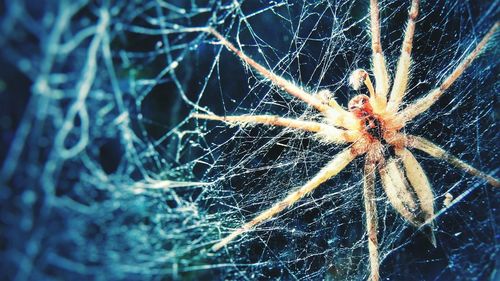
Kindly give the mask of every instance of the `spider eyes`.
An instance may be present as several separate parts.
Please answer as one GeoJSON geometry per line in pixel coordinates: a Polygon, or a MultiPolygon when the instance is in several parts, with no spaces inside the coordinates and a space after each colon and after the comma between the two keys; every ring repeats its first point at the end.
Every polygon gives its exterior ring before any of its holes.
{"type": "Polygon", "coordinates": [[[357,108],[361,108],[362,107],[369,102],[369,100],[368,96],[364,95],[357,95],[350,100],[349,105],[349,109],[357,108]]]}
{"type": "Polygon", "coordinates": [[[348,105],[348,107],[349,111],[354,113],[355,115],[359,117],[364,116],[371,113],[372,109],[369,100],[368,96],[364,95],[357,95],[351,99],[348,105]]]}

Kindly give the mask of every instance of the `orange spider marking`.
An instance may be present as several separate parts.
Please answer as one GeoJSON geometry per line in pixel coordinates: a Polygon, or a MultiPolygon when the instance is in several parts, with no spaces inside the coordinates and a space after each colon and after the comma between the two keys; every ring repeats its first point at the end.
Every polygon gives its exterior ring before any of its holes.
{"type": "Polygon", "coordinates": [[[387,143],[385,139],[386,131],[385,122],[381,115],[374,113],[373,107],[370,102],[370,99],[367,95],[361,94],[354,97],[350,100],[348,105],[348,109],[360,122],[363,129],[362,134],[372,143],[377,141],[383,144],[387,143]]]}
{"type": "Polygon", "coordinates": [[[370,103],[369,101],[369,97],[363,94],[355,96],[351,99],[348,105],[348,108],[357,118],[362,119],[373,115],[373,108],[370,103]]]}

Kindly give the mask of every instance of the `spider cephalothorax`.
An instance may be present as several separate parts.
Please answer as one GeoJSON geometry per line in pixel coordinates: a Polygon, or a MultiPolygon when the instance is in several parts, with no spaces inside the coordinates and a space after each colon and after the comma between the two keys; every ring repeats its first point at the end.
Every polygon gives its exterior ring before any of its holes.
{"type": "Polygon", "coordinates": [[[373,108],[370,103],[369,98],[367,95],[362,94],[354,97],[350,100],[348,106],[348,110],[354,114],[357,118],[363,119],[368,117],[373,116],[373,108]]]}
{"type": "Polygon", "coordinates": [[[376,141],[382,142],[384,145],[386,142],[385,137],[384,137],[386,129],[384,119],[379,115],[373,112],[373,108],[371,104],[368,96],[362,94],[358,95],[351,99],[348,105],[348,109],[359,121],[361,125],[363,136],[371,142],[376,141]]]}
{"type": "Polygon", "coordinates": [[[392,85],[387,69],[381,43],[377,0],[370,0],[372,48],[372,72],[376,82],[374,87],[367,71],[360,69],[353,71],[348,83],[357,91],[364,85],[369,95],[358,95],[352,98],[348,105],[348,110],[339,105],[329,91],[325,90],[313,95],[262,66],[242,52],[215,30],[211,28],[203,29],[214,36],[241,59],[282,90],[306,103],[321,113],[324,121],[303,120],[270,115],[217,116],[210,114],[193,114],[194,117],[240,124],[260,124],[283,127],[312,133],[321,141],[335,145],[348,144],[346,148],[333,157],[316,175],[288,194],[281,200],[232,232],[211,248],[215,251],[225,246],[237,237],[270,219],[308,194],[341,171],[357,157],[364,156],[365,160],[363,190],[371,274],[371,280],[379,280],[378,228],[375,189],[375,177],[379,174],[386,196],[396,211],[411,224],[425,231],[434,245],[435,239],[431,229],[434,216],[434,195],[424,170],[409,149],[420,150],[435,158],[443,160],[475,176],[482,178],[495,187],[500,187],[500,181],[476,169],[450,154],[430,141],[420,137],[407,134],[400,131],[406,124],[420,114],[428,110],[466,69],[478,55],[494,34],[499,24],[494,25],[461,64],[444,79],[442,83],[423,97],[401,109],[402,100],[408,90],[415,21],[418,14],[419,0],[412,1],[400,56],[392,85]]]}
{"type": "MultiPolygon", "coordinates": [[[[380,146],[381,156],[387,155],[394,156],[394,151],[395,147],[401,148],[403,145],[400,140],[394,137],[397,132],[397,130],[393,128],[387,127],[388,122],[383,118],[385,117],[383,113],[375,113],[371,102],[370,97],[364,94],[360,94],[353,97],[348,104],[348,111],[352,113],[355,118],[359,120],[361,137],[365,140],[358,140],[358,144],[362,143],[362,145],[380,146]]],[[[362,73],[362,81],[368,85],[368,91],[374,91],[367,73],[363,70],[355,70],[351,76],[351,86],[357,90],[362,86],[353,84],[352,76],[359,76],[359,73],[362,73]]],[[[368,150],[371,148],[360,149],[363,150],[368,150]]]]}

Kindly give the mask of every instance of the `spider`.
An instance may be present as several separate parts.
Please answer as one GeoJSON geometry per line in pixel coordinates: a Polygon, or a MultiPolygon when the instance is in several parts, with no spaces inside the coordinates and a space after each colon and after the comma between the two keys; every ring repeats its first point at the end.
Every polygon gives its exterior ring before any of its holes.
{"type": "Polygon", "coordinates": [[[472,175],[483,179],[495,187],[500,187],[500,181],[462,161],[429,140],[401,132],[405,125],[420,114],[426,112],[461,75],[485,47],[499,26],[498,21],[493,25],[471,53],[444,79],[440,85],[416,101],[402,108],[402,102],[408,88],[414,32],[419,9],[419,0],[412,0],[408,15],[407,23],[400,55],[392,87],[384,56],[380,38],[379,12],[377,0],[370,0],[370,18],[372,61],[372,72],[376,82],[374,87],[367,71],[360,69],[353,71],[349,79],[350,84],[355,90],[365,86],[368,95],[361,94],[354,97],[349,101],[347,110],[338,104],[328,90],[312,94],[272,72],[246,55],[213,28],[203,30],[217,38],[221,44],[283,91],[301,100],[318,111],[322,116],[322,122],[287,118],[271,115],[218,116],[209,114],[193,114],[194,118],[213,120],[239,125],[254,124],[285,127],[303,131],[311,132],[323,141],[336,145],[349,144],[346,148],[339,153],[303,185],[288,194],[281,200],[232,232],[213,246],[211,250],[216,251],[227,245],[238,236],[253,229],[258,225],[269,220],[307,195],[344,169],[353,159],[364,155],[364,172],[363,193],[366,216],[366,229],[368,241],[370,280],[379,280],[379,265],[377,215],[375,196],[375,183],[377,170],[380,175],[383,188],[391,205],[410,224],[425,231],[434,247],[436,242],[433,232],[432,223],[435,214],[434,207],[434,195],[427,177],[422,167],[409,149],[420,150],[437,159],[442,160],[472,175]]]}

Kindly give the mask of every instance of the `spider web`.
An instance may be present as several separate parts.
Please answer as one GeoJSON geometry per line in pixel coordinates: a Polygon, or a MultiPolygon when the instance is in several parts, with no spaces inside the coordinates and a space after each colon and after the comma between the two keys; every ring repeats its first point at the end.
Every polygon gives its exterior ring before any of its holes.
{"type": "MultiPolygon", "coordinates": [[[[355,92],[346,85],[350,72],[360,67],[370,71],[370,47],[368,1],[160,1],[4,1],[0,6],[1,49],[0,112],[1,141],[0,202],[0,275],[3,280],[83,279],[116,280],[152,279],[157,280],[245,279],[363,280],[369,275],[362,192],[362,157],[354,161],[344,171],[276,217],[241,236],[217,253],[210,252],[211,246],[233,230],[284,197],[289,191],[305,183],[343,147],[322,143],[307,133],[262,126],[235,126],[190,118],[191,112],[210,112],[218,115],[271,114],[294,118],[319,119],[316,111],[273,86],[199,28],[211,26],[261,64],[313,93],[325,88],[333,92],[337,101],[345,106],[355,92]]],[[[484,182],[421,153],[415,152],[432,184],[439,214],[435,222],[438,245],[435,249],[420,232],[407,224],[391,207],[378,181],[376,185],[382,277],[386,280],[495,280],[498,256],[498,192],[484,182]],[[453,194],[455,202],[444,210],[445,193],[453,194]]],[[[406,132],[428,138],[479,169],[498,176],[498,64],[497,38],[431,109],[405,128],[406,132]]],[[[412,73],[407,103],[431,90],[471,51],[499,16],[498,1],[423,1],[414,42],[412,73]]],[[[392,78],[400,50],[409,1],[380,1],[383,48],[392,78]]]]}

